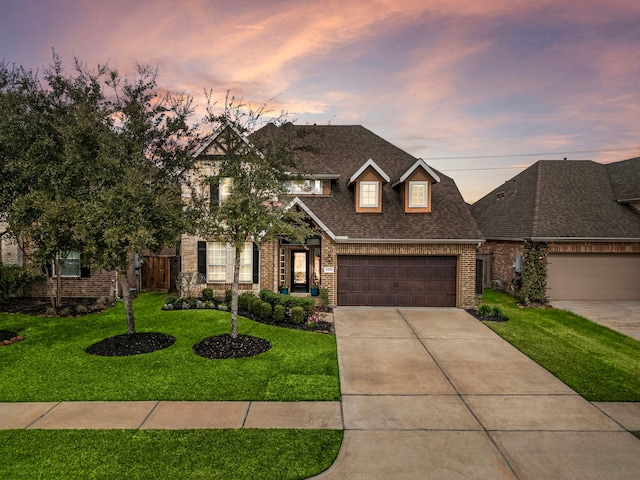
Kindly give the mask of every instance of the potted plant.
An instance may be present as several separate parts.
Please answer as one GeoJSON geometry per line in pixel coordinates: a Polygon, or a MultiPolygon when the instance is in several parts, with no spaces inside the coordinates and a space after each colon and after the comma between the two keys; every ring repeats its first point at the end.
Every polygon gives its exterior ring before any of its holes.
{"type": "Polygon", "coordinates": [[[318,296],[320,291],[320,288],[318,284],[315,284],[311,286],[310,291],[311,296],[318,296]]]}
{"type": "Polygon", "coordinates": [[[289,290],[287,286],[283,283],[279,285],[279,293],[282,294],[287,295],[289,292],[289,290]]]}

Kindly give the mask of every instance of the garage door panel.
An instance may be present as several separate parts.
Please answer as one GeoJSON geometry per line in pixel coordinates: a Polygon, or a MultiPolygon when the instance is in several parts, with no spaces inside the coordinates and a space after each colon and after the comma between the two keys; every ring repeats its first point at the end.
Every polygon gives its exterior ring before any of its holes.
{"type": "Polygon", "coordinates": [[[553,300],[600,300],[623,301],[629,300],[636,301],[640,300],[640,255],[634,254],[549,254],[548,259],[548,271],[547,294],[553,300]]]}
{"type": "Polygon", "coordinates": [[[338,305],[401,306],[456,306],[457,257],[405,256],[340,256],[338,258],[338,305]]]}

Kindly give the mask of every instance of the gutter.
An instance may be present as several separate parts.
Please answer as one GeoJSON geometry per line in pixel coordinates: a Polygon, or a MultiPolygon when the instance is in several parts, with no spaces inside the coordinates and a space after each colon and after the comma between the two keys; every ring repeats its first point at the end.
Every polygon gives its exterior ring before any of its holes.
{"type": "Polygon", "coordinates": [[[623,237],[613,238],[591,237],[533,237],[529,240],[536,242],[602,242],[600,243],[609,242],[623,242],[627,243],[634,242],[640,242],[640,238],[633,238],[623,237]]]}

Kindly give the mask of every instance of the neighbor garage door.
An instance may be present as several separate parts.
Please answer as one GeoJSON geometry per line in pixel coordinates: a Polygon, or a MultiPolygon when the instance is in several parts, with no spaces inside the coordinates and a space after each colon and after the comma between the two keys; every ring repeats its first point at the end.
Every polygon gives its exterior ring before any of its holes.
{"type": "Polygon", "coordinates": [[[338,305],[389,306],[456,306],[456,283],[457,257],[409,256],[346,256],[340,255],[338,259],[338,305]]]}
{"type": "Polygon", "coordinates": [[[613,300],[617,301],[630,300],[640,300],[640,255],[612,254],[549,254],[548,259],[548,286],[547,294],[554,300],[613,300]]]}

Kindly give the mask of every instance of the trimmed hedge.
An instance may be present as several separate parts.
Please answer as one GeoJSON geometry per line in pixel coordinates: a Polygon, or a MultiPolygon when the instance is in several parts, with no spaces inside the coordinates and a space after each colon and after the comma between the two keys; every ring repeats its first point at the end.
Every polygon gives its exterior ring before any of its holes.
{"type": "Polygon", "coordinates": [[[285,311],[290,311],[295,307],[301,307],[305,318],[310,315],[311,315],[315,306],[315,302],[313,298],[305,297],[298,297],[276,293],[270,290],[261,290],[259,294],[261,300],[270,303],[273,309],[278,305],[282,305],[285,309],[285,311]]]}

